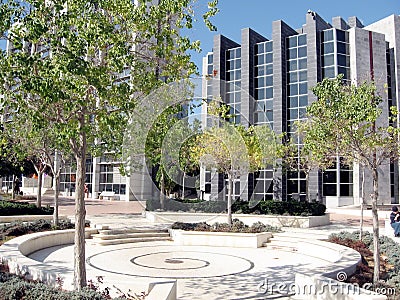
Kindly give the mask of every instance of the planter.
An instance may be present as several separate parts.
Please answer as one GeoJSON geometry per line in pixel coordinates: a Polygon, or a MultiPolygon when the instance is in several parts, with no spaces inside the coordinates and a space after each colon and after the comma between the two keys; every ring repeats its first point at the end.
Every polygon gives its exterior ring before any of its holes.
{"type": "MultiPolygon", "coordinates": [[[[322,216],[310,216],[306,217],[298,216],[287,216],[265,215],[243,214],[233,214],[233,218],[237,218],[241,221],[250,226],[258,221],[268,225],[280,227],[308,228],[326,225],[330,225],[330,218],[328,213],[322,216]]],[[[226,214],[197,213],[177,212],[152,212],[146,211],[145,215],[148,220],[158,223],[165,223],[184,222],[195,223],[202,222],[213,223],[217,222],[226,224],[227,220],[226,214]]]]}
{"type": "Polygon", "coordinates": [[[204,246],[227,247],[233,247],[258,248],[263,246],[263,243],[267,242],[272,236],[272,234],[268,232],[260,233],[242,233],[220,232],[187,231],[181,230],[170,229],[170,234],[175,244],[189,246],[204,246]]]}

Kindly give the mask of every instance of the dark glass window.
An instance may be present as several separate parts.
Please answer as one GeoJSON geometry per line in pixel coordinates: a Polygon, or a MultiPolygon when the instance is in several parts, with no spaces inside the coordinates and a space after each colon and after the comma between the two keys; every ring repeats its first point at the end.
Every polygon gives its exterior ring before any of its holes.
{"type": "Polygon", "coordinates": [[[264,55],[258,55],[257,58],[257,64],[260,65],[264,64],[264,55]]]}
{"type": "Polygon", "coordinates": [[[269,65],[267,65],[266,68],[266,75],[272,74],[273,72],[273,65],[271,64],[269,65]]]}
{"type": "Polygon", "coordinates": [[[348,44],[343,43],[339,42],[337,42],[337,51],[338,53],[347,54],[348,52],[348,44]]]}
{"type": "Polygon", "coordinates": [[[307,67],[307,58],[302,58],[304,59],[299,59],[299,69],[306,69],[307,67]]]}
{"type": "Polygon", "coordinates": [[[323,68],[323,76],[327,78],[334,78],[335,76],[335,68],[333,67],[326,67],[328,68],[323,68]]]}
{"type": "Polygon", "coordinates": [[[230,50],[232,51],[229,51],[229,59],[234,59],[235,58],[235,54],[234,51],[230,50]]]}
{"type": "Polygon", "coordinates": [[[272,52],[273,48],[273,44],[271,40],[270,42],[265,43],[265,52],[272,52]]]}
{"type": "Polygon", "coordinates": [[[343,74],[345,79],[349,79],[348,69],[349,71],[349,69],[341,67],[338,67],[338,74],[343,74]]]}
{"type": "Polygon", "coordinates": [[[241,59],[237,59],[235,64],[235,68],[237,69],[241,68],[241,59]]]}
{"type": "Polygon", "coordinates": [[[270,100],[265,102],[265,106],[266,110],[272,110],[273,108],[273,101],[270,100]]]}
{"type": "Polygon", "coordinates": [[[349,57],[345,55],[340,55],[340,53],[337,57],[338,63],[338,65],[342,66],[349,67],[350,62],[349,61],[349,57]]]}
{"type": "Polygon", "coordinates": [[[273,57],[272,53],[269,53],[265,55],[265,63],[272,63],[273,59],[273,57]]]}
{"type": "Polygon", "coordinates": [[[299,46],[306,45],[307,41],[305,33],[304,35],[299,35],[298,38],[298,44],[299,46]]]}
{"type": "Polygon", "coordinates": [[[259,77],[257,80],[257,87],[264,87],[264,78],[266,77],[259,77]]]}
{"type": "Polygon", "coordinates": [[[266,113],[267,121],[272,122],[273,120],[273,112],[271,111],[267,111],[266,113]]]}
{"type": "Polygon", "coordinates": [[[331,29],[332,30],[323,31],[323,41],[329,41],[333,40],[333,30],[331,29]]]}
{"type": "Polygon", "coordinates": [[[296,82],[298,81],[297,76],[297,72],[293,72],[289,73],[289,82],[291,83],[296,82]]]}
{"type": "Polygon", "coordinates": [[[257,98],[260,99],[264,99],[265,97],[265,93],[264,89],[258,89],[257,92],[257,98]]]}
{"type": "Polygon", "coordinates": [[[265,67],[263,66],[259,67],[257,67],[257,76],[263,76],[265,73],[265,67]]]}
{"type": "Polygon", "coordinates": [[[331,55],[327,55],[323,56],[323,65],[325,66],[329,66],[334,65],[334,56],[332,53],[331,55]]]}
{"type": "Polygon", "coordinates": [[[299,74],[299,79],[300,83],[302,81],[307,81],[307,71],[300,71],[299,74]]]}
{"type": "Polygon", "coordinates": [[[296,96],[292,97],[289,97],[289,107],[298,107],[298,97],[296,96]]]}
{"type": "Polygon", "coordinates": [[[289,49],[289,59],[293,59],[297,58],[297,48],[291,48],[293,49],[289,49]]]}
{"type": "Polygon", "coordinates": [[[353,196],[353,185],[348,184],[344,184],[342,185],[341,183],[340,188],[340,196],[353,196]]]}
{"type": "Polygon", "coordinates": [[[336,194],[336,185],[334,184],[324,184],[323,187],[323,195],[326,196],[336,196],[337,192],[336,194]]]}
{"type": "Polygon", "coordinates": [[[236,49],[236,56],[237,58],[241,57],[241,48],[237,48],[239,49],[236,49]]]}
{"type": "Polygon", "coordinates": [[[306,96],[300,96],[299,99],[299,107],[303,107],[308,105],[308,97],[306,96]]]}
{"type": "Polygon", "coordinates": [[[328,42],[330,43],[324,43],[323,46],[323,53],[326,54],[333,53],[334,51],[334,43],[332,42],[328,42]]]}
{"type": "Polygon", "coordinates": [[[323,177],[324,183],[336,183],[337,181],[336,171],[326,171],[323,173],[323,177]]]}
{"type": "Polygon", "coordinates": [[[297,70],[297,60],[293,60],[295,61],[289,61],[289,70],[292,71],[297,70]]]}
{"type": "Polygon", "coordinates": [[[298,117],[298,109],[296,108],[294,109],[289,109],[289,119],[297,119],[298,117]]]}
{"type": "Polygon", "coordinates": [[[298,95],[298,85],[296,84],[290,84],[289,87],[289,95],[291,96],[298,95]]]}
{"type": "Polygon", "coordinates": [[[298,57],[306,57],[307,55],[307,47],[302,47],[298,48],[298,57]]]}
{"type": "Polygon", "coordinates": [[[336,30],[336,36],[338,41],[347,42],[346,35],[346,33],[344,31],[340,30],[336,30]]]}
{"type": "Polygon", "coordinates": [[[208,64],[212,64],[213,62],[213,55],[208,55],[208,64]]]}
{"type": "Polygon", "coordinates": [[[289,48],[296,47],[297,45],[297,36],[292,36],[294,37],[289,37],[288,42],[288,44],[289,48]]]}
{"type": "Polygon", "coordinates": [[[300,83],[299,86],[299,94],[307,94],[308,92],[308,87],[306,82],[304,83],[300,83]]]}
{"type": "Polygon", "coordinates": [[[257,53],[264,53],[264,43],[260,43],[262,44],[258,44],[257,47],[257,53]]]}
{"type": "Polygon", "coordinates": [[[269,76],[265,77],[266,80],[265,85],[268,86],[272,86],[273,84],[273,76],[269,76]]]}
{"type": "Polygon", "coordinates": [[[273,88],[267,88],[266,91],[266,98],[273,98],[273,88]]]}

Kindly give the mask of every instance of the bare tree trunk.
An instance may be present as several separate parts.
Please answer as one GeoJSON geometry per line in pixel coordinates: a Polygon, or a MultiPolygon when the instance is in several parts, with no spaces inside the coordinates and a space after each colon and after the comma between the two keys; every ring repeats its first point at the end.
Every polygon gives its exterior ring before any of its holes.
{"type": "Polygon", "coordinates": [[[364,206],[364,199],[365,199],[364,195],[364,191],[365,175],[365,168],[363,167],[362,177],[361,190],[361,205],[360,210],[361,208],[360,225],[360,241],[362,241],[363,231],[363,224],[364,206]]]}
{"type": "Polygon", "coordinates": [[[76,165],[77,163],[76,178],[75,203],[75,227],[74,250],[74,286],[76,290],[80,290],[87,285],[86,278],[85,253],[85,218],[86,214],[84,196],[85,173],[86,169],[86,134],[82,128],[84,124],[83,116],[80,121],[80,134],[79,149],[78,153],[75,153],[76,165]]]}
{"type": "MultiPolygon", "coordinates": [[[[160,200],[161,209],[165,209],[165,186],[164,173],[162,169],[161,170],[160,184],[161,189],[160,200]]],[[[162,168],[161,165],[160,168],[162,168]]]]}
{"type": "Polygon", "coordinates": [[[39,209],[41,207],[42,199],[42,185],[43,171],[41,169],[37,169],[38,177],[37,197],[36,205],[39,209]]]}
{"type": "Polygon", "coordinates": [[[309,202],[310,202],[309,187],[309,172],[306,171],[305,173],[306,187],[306,201],[309,202]]]}
{"type": "Polygon", "coordinates": [[[53,226],[58,227],[59,223],[59,200],[60,180],[60,169],[59,158],[60,160],[59,154],[57,150],[55,150],[54,164],[55,165],[51,166],[53,174],[54,174],[54,203],[53,222],[53,226]]]}
{"type": "Polygon", "coordinates": [[[185,177],[186,173],[184,172],[183,171],[182,186],[182,200],[184,199],[185,195],[185,177]]]}
{"type": "Polygon", "coordinates": [[[229,174],[228,175],[228,193],[227,210],[227,221],[229,225],[232,225],[232,192],[233,180],[233,176],[229,174]]]}
{"type": "Polygon", "coordinates": [[[376,166],[372,171],[373,177],[373,182],[372,205],[373,228],[373,246],[374,254],[373,252],[374,260],[374,266],[373,283],[376,284],[378,283],[380,274],[379,275],[380,269],[380,259],[379,236],[379,224],[377,207],[378,195],[378,171],[376,166]]]}
{"type": "Polygon", "coordinates": [[[55,175],[55,180],[54,193],[55,191],[54,198],[54,204],[53,221],[53,225],[56,227],[58,227],[59,223],[59,194],[60,178],[60,174],[58,173],[56,174],[55,175]]]}
{"type": "Polygon", "coordinates": [[[14,175],[12,175],[12,184],[11,199],[14,200],[15,198],[15,186],[16,176],[14,175]]]}

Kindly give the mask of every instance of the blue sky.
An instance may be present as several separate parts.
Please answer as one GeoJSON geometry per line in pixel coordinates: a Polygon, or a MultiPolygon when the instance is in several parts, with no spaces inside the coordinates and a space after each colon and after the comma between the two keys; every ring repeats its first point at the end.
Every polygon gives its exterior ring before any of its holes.
{"type": "MultiPolygon", "coordinates": [[[[308,9],[315,11],[330,24],[332,17],[340,16],[345,20],[352,16],[357,16],[365,26],[392,14],[400,15],[400,0],[335,0],[333,1],[323,0],[219,0],[219,5],[220,11],[217,16],[212,19],[213,23],[217,26],[218,32],[209,32],[201,22],[198,22],[190,32],[183,31],[193,40],[201,40],[202,54],[192,53],[192,59],[201,69],[202,58],[206,53],[212,49],[213,36],[216,34],[222,34],[235,41],[240,43],[240,32],[242,28],[250,27],[267,38],[271,38],[271,32],[272,22],[276,20],[282,20],[294,29],[300,28],[305,22],[305,16],[308,9]]],[[[205,6],[206,0],[198,0],[198,4],[195,7],[199,13],[205,6]]]]}

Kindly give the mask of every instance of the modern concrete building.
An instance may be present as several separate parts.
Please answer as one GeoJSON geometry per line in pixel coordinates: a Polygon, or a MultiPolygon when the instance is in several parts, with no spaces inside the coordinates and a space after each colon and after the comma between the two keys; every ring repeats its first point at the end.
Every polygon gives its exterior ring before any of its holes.
{"type": "MultiPolygon", "coordinates": [[[[342,73],[345,79],[354,83],[373,79],[383,100],[382,126],[387,120],[389,106],[399,106],[400,88],[400,16],[392,15],[365,27],[356,17],[349,18],[347,22],[340,17],[334,17],[330,23],[321,18],[316,12],[308,11],[305,17],[305,23],[300,29],[293,29],[283,21],[274,21],[272,25],[272,35],[269,39],[249,28],[241,30],[241,41],[236,42],[220,34],[214,37],[213,50],[203,59],[203,74],[218,80],[207,81],[203,88],[203,96],[209,98],[219,95],[237,116],[232,121],[246,125],[270,124],[276,133],[286,132],[293,136],[293,123],[304,118],[307,106],[317,99],[310,89],[324,78],[333,78],[342,73]]],[[[311,198],[323,201],[330,207],[358,204],[361,196],[361,171],[358,165],[350,167],[343,165],[338,158],[336,165],[323,173],[315,171],[310,174],[309,185],[311,198]]],[[[268,199],[305,198],[306,183],[304,173],[267,169],[237,180],[234,188],[235,196],[245,200],[253,199],[268,199]]],[[[399,184],[398,163],[388,164],[379,169],[379,203],[399,203],[399,184]]],[[[218,197],[224,197],[225,181],[222,175],[206,172],[202,179],[201,186],[211,199],[218,197]]],[[[366,171],[364,196],[367,203],[372,190],[371,177],[366,171]]]]}

